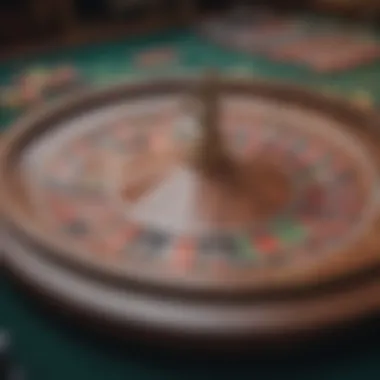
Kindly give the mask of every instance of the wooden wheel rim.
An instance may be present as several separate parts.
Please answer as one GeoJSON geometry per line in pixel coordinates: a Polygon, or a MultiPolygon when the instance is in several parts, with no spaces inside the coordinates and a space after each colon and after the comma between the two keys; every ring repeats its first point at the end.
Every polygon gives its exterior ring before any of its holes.
{"type": "MultiPolygon", "coordinates": [[[[137,285],[151,286],[168,291],[192,292],[217,296],[225,296],[261,292],[279,291],[282,293],[302,288],[315,287],[321,284],[345,280],[349,277],[371,270],[379,265],[379,239],[376,235],[377,219],[367,237],[358,242],[351,251],[331,256],[306,271],[301,268],[293,268],[278,270],[264,276],[257,276],[248,283],[228,284],[223,287],[204,289],[202,282],[198,280],[183,282],[178,287],[178,279],[157,277],[151,275],[147,276],[143,273],[131,273],[128,269],[112,266],[106,267],[102,264],[87,259],[88,255],[83,254],[75,247],[70,246],[63,240],[48,236],[24,214],[13,195],[10,177],[10,166],[13,160],[35,135],[40,133],[52,124],[81,110],[92,109],[99,105],[111,103],[116,100],[139,96],[167,93],[182,93],[192,86],[193,80],[185,79],[165,79],[149,83],[131,84],[118,86],[105,90],[81,93],[74,98],[64,100],[34,114],[24,118],[5,136],[0,163],[0,172],[2,209],[6,227],[16,232],[18,236],[32,246],[37,247],[39,252],[51,260],[57,260],[62,265],[77,271],[82,271],[106,281],[115,282],[126,286],[137,285]]],[[[373,134],[377,125],[377,116],[371,112],[362,110],[337,99],[332,99],[286,84],[275,84],[244,79],[245,80],[226,80],[223,85],[224,91],[246,94],[255,94],[288,102],[294,102],[329,115],[332,119],[337,119],[357,130],[361,127],[364,134],[373,134]]]]}

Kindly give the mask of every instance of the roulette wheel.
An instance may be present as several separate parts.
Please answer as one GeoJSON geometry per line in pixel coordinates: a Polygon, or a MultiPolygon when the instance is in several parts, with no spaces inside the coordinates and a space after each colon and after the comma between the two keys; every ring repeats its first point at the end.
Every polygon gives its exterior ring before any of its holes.
{"type": "Polygon", "coordinates": [[[53,305],[86,316],[85,323],[100,320],[102,325],[143,336],[148,331],[164,338],[155,342],[189,342],[217,347],[254,342],[274,342],[282,339],[313,335],[376,313],[380,306],[380,283],[378,169],[379,163],[377,118],[367,110],[286,84],[261,82],[257,80],[222,78],[210,73],[204,78],[165,78],[120,85],[106,89],[81,92],[22,119],[5,136],[0,162],[1,198],[6,266],[30,288],[54,301],[53,305]]]}

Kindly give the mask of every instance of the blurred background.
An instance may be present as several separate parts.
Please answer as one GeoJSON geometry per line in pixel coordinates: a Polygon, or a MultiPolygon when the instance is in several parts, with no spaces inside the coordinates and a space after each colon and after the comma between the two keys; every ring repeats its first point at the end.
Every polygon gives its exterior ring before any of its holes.
{"type": "MultiPolygon", "coordinates": [[[[80,87],[95,87],[157,75],[197,74],[209,66],[217,67],[227,75],[288,81],[320,92],[327,96],[338,96],[367,109],[376,110],[380,101],[380,0],[167,0],[0,0],[0,130],[7,130],[20,115],[58,96],[66,95],[80,87]]],[[[115,380],[126,379],[241,379],[374,380],[380,378],[378,330],[368,329],[366,339],[350,344],[350,353],[336,353],[326,356],[313,355],[279,363],[248,360],[231,364],[227,361],[210,363],[206,357],[201,363],[175,359],[132,347],[126,352],[98,342],[78,329],[69,327],[39,308],[4,275],[0,272],[0,327],[12,332],[17,360],[27,369],[28,378],[37,380],[100,379],[115,380]]]]}
{"type": "Polygon", "coordinates": [[[1,126],[10,122],[10,117],[34,103],[32,93],[40,92],[47,79],[52,70],[60,66],[70,68],[88,85],[111,83],[135,75],[198,71],[206,66],[213,66],[241,74],[288,80],[332,93],[349,95],[365,105],[376,102],[378,91],[377,87],[379,46],[378,21],[380,14],[380,0],[208,0],[0,0],[0,111],[1,126]],[[138,53],[161,50],[169,51],[172,58],[158,64],[151,58],[149,64],[136,63],[138,53]]]}
{"type": "Polygon", "coordinates": [[[179,25],[196,20],[206,12],[221,11],[248,5],[270,8],[280,10],[306,10],[322,13],[328,13],[355,19],[374,20],[379,16],[380,8],[380,1],[374,0],[270,0],[239,0],[150,0],[1,0],[0,5],[0,47],[3,52],[13,47],[13,44],[41,41],[77,40],[109,36],[113,34],[129,32],[135,28],[162,26],[170,24],[179,25]]]}

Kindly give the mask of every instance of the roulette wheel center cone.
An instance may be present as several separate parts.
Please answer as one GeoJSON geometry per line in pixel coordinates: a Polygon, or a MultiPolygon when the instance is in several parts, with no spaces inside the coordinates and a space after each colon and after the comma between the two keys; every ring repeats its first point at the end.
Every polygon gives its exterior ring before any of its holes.
{"type": "MultiPolygon", "coordinates": [[[[144,209],[145,216],[150,212],[146,209],[151,208],[151,214],[162,215],[159,204],[164,205],[165,191],[170,193],[171,205],[165,209],[175,219],[172,228],[181,224],[180,219],[194,218],[193,224],[197,224],[199,228],[243,228],[254,220],[267,217],[280,210],[289,199],[290,189],[287,177],[278,167],[264,158],[251,160],[240,161],[229,151],[220,127],[220,85],[217,75],[208,73],[197,88],[195,99],[197,104],[192,110],[196,120],[195,124],[188,126],[194,130],[190,132],[190,143],[186,145],[174,146],[177,156],[169,146],[149,156],[145,155],[139,162],[139,176],[146,165],[150,168],[145,176],[134,184],[126,187],[123,192],[125,199],[136,201],[139,193],[146,192],[148,187],[154,187],[159,195],[154,196],[152,191],[147,192],[156,200],[148,206],[149,202],[145,202],[144,209]],[[201,210],[195,222],[194,208],[201,210]],[[177,180],[171,170],[177,166],[177,180]],[[183,182],[175,189],[170,190],[176,182],[183,182]],[[182,210],[183,215],[174,217],[175,212],[182,210]],[[187,205],[181,205],[184,201],[187,205]]],[[[182,233],[186,230],[183,226],[182,233]]]]}
{"type": "Polygon", "coordinates": [[[198,151],[195,157],[195,163],[206,185],[202,187],[205,191],[204,198],[209,198],[206,204],[214,203],[214,212],[219,220],[228,222],[228,218],[238,223],[248,223],[255,219],[267,216],[276,212],[289,200],[289,184],[285,174],[275,165],[263,157],[240,161],[232,156],[226,145],[219,126],[220,120],[220,85],[218,81],[218,76],[212,72],[200,85],[200,99],[203,106],[200,117],[200,124],[203,130],[203,138],[198,147],[198,151]]]}

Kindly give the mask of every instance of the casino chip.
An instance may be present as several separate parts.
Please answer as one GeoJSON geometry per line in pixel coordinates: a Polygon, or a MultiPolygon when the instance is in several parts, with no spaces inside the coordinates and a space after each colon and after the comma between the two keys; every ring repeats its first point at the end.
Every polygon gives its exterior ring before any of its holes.
{"type": "Polygon", "coordinates": [[[4,331],[0,331],[0,380],[25,380],[26,378],[20,368],[15,364],[12,349],[12,343],[11,338],[8,332],[4,331]]]}

